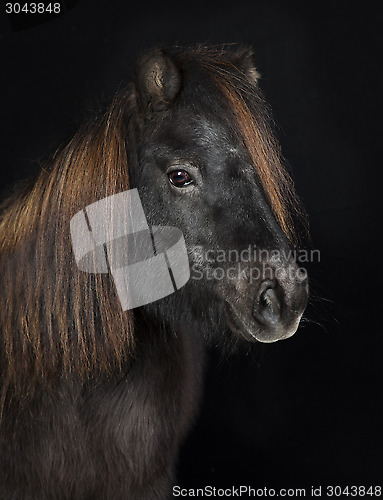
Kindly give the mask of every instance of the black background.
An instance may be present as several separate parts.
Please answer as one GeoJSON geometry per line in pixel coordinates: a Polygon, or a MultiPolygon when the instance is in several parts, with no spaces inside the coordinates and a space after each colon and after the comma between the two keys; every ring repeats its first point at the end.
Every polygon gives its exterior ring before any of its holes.
{"type": "Polygon", "coordinates": [[[260,347],[255,356],[241,356],[222,363],[212,351],[201,415],[182,450],[177,480],[183,487],[211,485],[222,487],[244,484],[259,488],[300,487],[335,485],[376,485],[382,483],[382,385],[381,266],[380,180],[381,161],[379,127],[381,25],[373,3],[337,2],[326,6],[323,2],[249,1],[215,2],[143,2],[82,0],[65,14],[49,22],[17,31],[2,10],[0,17],[2,32],[0,43],[1,189],[5,190],[16,181],[39,171],[41,161],[75,131],[85,113],[112,94],[122,79],[128,78],[137,55],[145,48],[160,44],[243,42],[253,46],[257,66],[262,75],[261,86],[273,109],[284,154],[292,168],[297,188],[309,213],[313,247],[321,250],[321,261],[309,266],[312,296],[307,315],[313,321],[287,341],[260,347]]]}

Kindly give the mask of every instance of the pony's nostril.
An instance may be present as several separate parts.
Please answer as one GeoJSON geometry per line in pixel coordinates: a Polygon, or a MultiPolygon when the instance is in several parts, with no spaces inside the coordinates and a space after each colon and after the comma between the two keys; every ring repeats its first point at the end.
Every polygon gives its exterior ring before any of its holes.
{"type": "Polygon", "coordinates": [[[255,317],[263,324],[271,325],[279,322],[280,318],[280,313],[281,303],[277,293],[276,289],[269,286],[262,291],[259,297],[259,301],[255,308],[254,313],[255,317]]]}

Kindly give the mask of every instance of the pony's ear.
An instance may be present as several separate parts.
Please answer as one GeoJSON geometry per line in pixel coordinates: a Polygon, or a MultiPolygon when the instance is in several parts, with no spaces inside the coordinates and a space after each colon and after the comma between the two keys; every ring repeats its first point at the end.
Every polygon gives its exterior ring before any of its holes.
{"type": "Polygon", "coordinates": [[[179,70],[172,59],[159,48],[145,55],[140,61],[137,67],[136,74],[136,86],[139,104],[144,111],[162,111],[168,108],[180,91],[181,85],[181,75],[179,70]]]}
{"type": "Polygon", "coordinates": [[[237,54],[238,60],[237,64],[239,69],[245,74],[252,83],[256,84],[261,76],[254,64],[253,57],[253,51],[251,47],[241,47],[237,54]]]}

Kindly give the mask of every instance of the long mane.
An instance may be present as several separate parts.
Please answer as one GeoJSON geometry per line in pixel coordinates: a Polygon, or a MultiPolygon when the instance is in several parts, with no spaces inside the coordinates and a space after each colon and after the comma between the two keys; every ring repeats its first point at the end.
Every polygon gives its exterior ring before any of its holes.
{"type": "MultiPolygon", "coordinates": [[[[129,189],[129,171],[127,145],[128,124],[133,112],[134,87],[118,92],[106,112],[83,126],[66,147],[59,151],[30,188],[19,191],[2,205],[0,220],[0,271],[2,278],[0,297],[0,318],[1,400],[3,404],[8,392],[23,397],[32,394],[36,384],[53,382],[59,376],[71,373],[83,379],[97,375],[106,376],[122,369],[127,358],[134,350],[133,314],[122,311],[111,280],[107,275],[89,274],[78,271],[71,248],[69,222],[75,213],[91,203],[110,195],[129,189]]],[[[197,47],[185,56],[184,62],[192,60],[208,73],[231,110],[240,134],[258,172],[264,191],[277,220],[288,238],[293,241],[294,230],[290,210],[297,206],[293,185],[282,163],[280,153],[267,122],[264,102],[258,90],[234,64],[231,51],[219,50],[197,47]]]]}
{"type": "Polygon", "coordinates": [[[110,279],[105,275],[83,273],[78,271],[71,248],[69,222],[73,215],[90,203],[129,188],[129,181],[126,142],[129,97],[126,92],[120,92],[105,113],[82,127],[68,145],[54,157],[50,165],[42,171],[31,189],[24,189],[3,204],[0,222],[0,270],[2,282],[0,294],[1,356],[3,400],[7,389],[21,396],[27,396],[37,382],[48,382],[58,374],[74,372],[81,377],[98,374],[109,374],[119,369],[133,345],[132,316],[130,312],[122,312],[110,279]]]}

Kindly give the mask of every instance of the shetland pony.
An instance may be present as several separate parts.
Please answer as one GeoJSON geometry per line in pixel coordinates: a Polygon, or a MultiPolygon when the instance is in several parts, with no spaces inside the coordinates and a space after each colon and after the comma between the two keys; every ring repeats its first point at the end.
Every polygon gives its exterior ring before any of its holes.
{"type": "Polygon", "coordinates": [[[302,212],[289,176],[282,164],[279,148],[271,129],[268,109],[260,92],[250,50],[200,47],[154,49],[141,56],[131,82],[119,90],[105,110],[84,124],[69,143],[56,154],[38,177],[2,203],[0,225],[0,411],[0,499],[112,499],[156,500],[166,498],[172,485],[179,447],[196,414],[201,393],[205,345],[209,342],[230,350],[242,342],[271,342],[291,336],[296,331],[308,298],[307,278],[298,276],[298,266],[290,259],[282,258],[296,242],[295,222],[302,212]],[[165,298],[128,311],[122,311],[111,275],[79,271],[72,250],[69,226],[71,218],[90,203],[136,187],[149,224],[179,227],[185,239],[192,276],[183,288],[165,298]],[[246,265],[238,260],[211,258],[219,251],[239,253],[251,245],[264,252],[261,259],[252,257],[246,265]]]}

